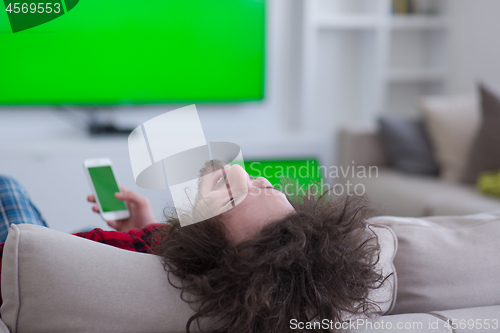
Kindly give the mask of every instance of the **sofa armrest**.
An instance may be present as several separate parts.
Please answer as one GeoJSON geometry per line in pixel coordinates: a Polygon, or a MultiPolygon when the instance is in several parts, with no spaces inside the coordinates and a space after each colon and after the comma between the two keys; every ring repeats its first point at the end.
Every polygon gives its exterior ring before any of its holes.
{"type": "MultiPolygon", "coordinates": [[[[97,332],[136,333],[176,333],[185,332],[188,320],[194,313],[195,304],[187,303],[184,299],[193,300],[186,292],[181,299],[181,291],[171,285],[169,280],[177,286],[181,285],[180,280],[174,276],[168,276],[159,258],[154,255],[129,251],[110,246],[36,225],[22,224],[18,225],[12,224],[5,245],[3,254],[1,283],[3,303],[0,309],[2,319],[11,331],[19,333],[97,332]]],[[[206,331],[211,330],[208,321],[202,320],[200,324],[206,331]]]]}
{"type": "Polygon", "coordinates": [[[378,134],[378,129],[376,125],[358,125],[342,128],[339,134],[337,161],[337,165],[346,167],[354,165],[357,166],[376,166],[381,167],[390,165],[386,151],[378,134]]]}

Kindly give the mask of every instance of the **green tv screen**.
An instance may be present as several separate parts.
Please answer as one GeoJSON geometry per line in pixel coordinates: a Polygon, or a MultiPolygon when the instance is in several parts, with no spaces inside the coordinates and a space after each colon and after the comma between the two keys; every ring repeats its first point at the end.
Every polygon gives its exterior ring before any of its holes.
{"type": "Polygon", "coordinates": [[[265,0],[153,0],[137,1],[115,0],[64,0],[15,2],[4,0],[0,7],[0,105],[101,105],[200,102],[235,102],[261,100],[264,96],[265,26],[265,0]]]}

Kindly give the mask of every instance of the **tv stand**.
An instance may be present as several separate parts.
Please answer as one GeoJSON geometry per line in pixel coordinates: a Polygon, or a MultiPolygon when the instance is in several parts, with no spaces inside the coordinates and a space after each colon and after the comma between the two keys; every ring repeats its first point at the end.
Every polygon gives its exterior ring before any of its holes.
{"type": "Polygon", "coordinates": [[[117,126],[110,122],[104,122],[102,123],[94,122],[88,124],[88,130],[89,134],[94,135],[110,135],[117,134],[128,135],[133,129],[117,127],[117,126]]]}
{"type": "Polygon", "coordinates": [[[113,121],[109,120],[105,120],[101,119],[98,115],[99,108],[95,107],[89,107],[85,109],[89,116],[89,120],[87,126],[87,130],[90,135],[104,135],[127,135],[132,132],[133,128],[123,127],[117,126],[113,121]]]}

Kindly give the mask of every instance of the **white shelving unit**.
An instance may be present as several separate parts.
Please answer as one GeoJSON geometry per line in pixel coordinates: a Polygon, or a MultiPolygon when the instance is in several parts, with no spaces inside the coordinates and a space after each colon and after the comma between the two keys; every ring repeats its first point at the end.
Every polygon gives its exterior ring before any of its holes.
{"type": "Polygon", "coordinates": [[[316,20],[317,28],[322,29],[355,29],[376,28],[378,23],[376,18],[372,16],[366,15],[358,15],[360,16],[350,15],[342,16],[328,16],[320,17],[316,20]]]}
{"type": "Polygon", "coordinates": [[[447,37],[448,21],[446,16],[447,0],[420,0],[433,14],[419,14],[397,15],[392,12],[392,0],[303,0],[303,55],[301,126],[307,130],[334,129],[349,122],[358,121],[366,122],[375,120],[377,116],[383,113],[413,116],[417,115],[417,102],[422,95],[443,93],[448,75],[447,60],[447,37]]]}
{"type": "Polygon", "coordinates": [[[422,15],[410,15],[406,16],[398,15],[394,15],[390,19],[390,26],[392,29],[409,30],[413,29],[418,30],[426,30],[439,29],[446,28],[447,21],[441,17],[430,17],[422,15]]]}

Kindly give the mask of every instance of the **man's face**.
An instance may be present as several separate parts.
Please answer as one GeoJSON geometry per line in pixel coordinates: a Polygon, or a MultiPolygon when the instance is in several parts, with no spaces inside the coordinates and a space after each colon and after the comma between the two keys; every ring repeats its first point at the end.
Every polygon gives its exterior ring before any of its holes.
{"type": "Polygon", "coordinates": [[[221,220],[229,233],[229,240],[234,243],[240,242],[257,234],[263,226],[272,221],[278,220],[295,211],[285,195],[280,191],[274,188],[268,180],[262,177],[254,179],[239,165],[228,166],[215,161],[214,167],[208,163],[202,171],[199,186],[199,193],[195,205],[195,212],[200,215],[211,216],[221,215],[221,220]]]}
{"type": "Polygon", "coordinates": [[[201,172],[198,193],[195,205],[195,212],[201,216],[216,216],[233,208],[245,198],[248,192],[248,188],[246,180],[248,175],[243,168],[238,165],[230,166],[216,160],[212,165],[209,161],[201,172]]]}

